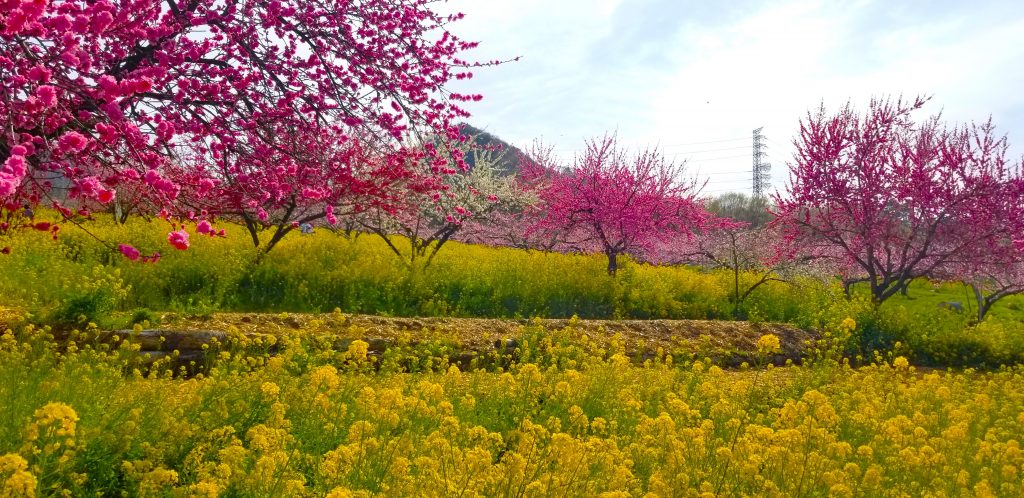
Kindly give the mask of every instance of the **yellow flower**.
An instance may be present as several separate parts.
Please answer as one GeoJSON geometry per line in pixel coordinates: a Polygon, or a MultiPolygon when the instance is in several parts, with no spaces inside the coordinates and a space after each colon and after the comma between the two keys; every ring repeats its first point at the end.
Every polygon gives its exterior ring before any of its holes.
{"type": "Polygon", "coordinates": [[[221,487],[216,483],[205,481],[201,481],[188,487],[189,496],[201,498],[217,498],[221,493],[221,487]]]}
{"type": "Polygon", "coordinates": [[[268,399],[273,399],[277,397],[280,392],[280,387],[276,383],[267,381],[263,383],[260,388],[261,393],[268,399]]]}
{"type": "Polygon", "coordinates": [[[162,491],[177,484],[179,477],[176,471],[163,468],[157,468],[143,475],[139,485],[140,495],[149,496],[157,496],[165,494],[162,491]]]}
{"type": "Polygon", "coordinates": [[[50,456],[57,456],[57,462],[64,464],[74,454],[69,452],[75,447],[75,437],[78,418],[77,413],[67,404],[51,402],[35,411],[33,415],[33,421],[27,426],[25,431],[26,449],[50,456]]]}
{"type": "Polygon", "coordinates": [[[909,368],[909,362],[907,358],[903,356],[897,356],[892,363],[893,367],[899,370],[904,370],[909,368]]]}
{"type": "Polygon", "coordinates": [[[588,427],[590,423],[583,410],[577,405],[572,405],[569,410],[569,421],[572,426],[576,428],[580,428],[584,429],[588,427]]]}
{"type": "Polygon", "coordinates": [[[853,491],[849,487],[841,483],[833,485],[830,489],[829,496],[840,497],[853,497],[853,491]]]}
{"type": "Polygon", "coordinates": [[[542,373],[536,364],[528,363],[521,366],[517,376],[520,382],[537,385],[543,381],[543,375],[542,373]]]}
{"type": "Polygon", "coordinates": [[[862,481],[863,486],[870,488],[874,488],[880,484],[882,472],[881,467],[873,464],[867,470],[864,474],[862,481]]]}
{"type": "Polygon", "coordinates": [[[14,497],[23,497],[30,498],[35,497],[37,482],[33,474],[27,471],[28,465],[26,460],[18,454],[7,454],[0,457],[0,495],[14,497]]]}
{"type": "Polygon", "coordinates": [[[847,317],[842,321],[840,325],[840,329],[851,332],[857,328],[857,324],[855,320],[851,317],[847,317]]]}
{"type": "Polygon", "coordinates": [[[337,369],[330,365],[325,365],[313,370],[310,375],[310,384],[314,390],[331,390],[335,388],[339,385],[340,380],[337,369]]]}
{"type": "Polygon", "coordinates": [[[359,362],[366,361],[369,349],[369,344],[366,342],[358,339],[349,344],[347,351],[347,355],[349,359],[359,362]]]}
{"type": "Polygon", "coordinates": [[[759,353],[764,354],[771,354],[781,352],[781,345],[779,337],[773,334],[767,334],[761,336],[757,341],[756,346],[759,353]]]}
{"type": "Polygon", "coordinates": [[[36,496],[35,491],[37,486],[37,482],[35,478],[31,473],[24,471],[17,471],[0,484],[0,492],[3,496],[32,498],[36,496]]]}
{"type": "Polygon", "coordinates": [[[38,426],[45,426],[53,424],[57,427],[54,435],[70,437],[75,435],[76,423],[79,419],[76,412],[68,405],[61,403],[54,403],[52,402],[35,411],[34,417],[38,426]]]}

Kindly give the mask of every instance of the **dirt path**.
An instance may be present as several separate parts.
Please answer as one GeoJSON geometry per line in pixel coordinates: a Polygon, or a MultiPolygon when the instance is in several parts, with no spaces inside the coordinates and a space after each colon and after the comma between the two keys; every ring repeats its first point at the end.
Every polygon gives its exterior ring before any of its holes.
{"type": "MultiPolygon", "coordinates": [[[[334,338],[340,347],[358,338],[371,343],[371,350],[381,350],[396,342],[415,343],[437,340],[454,343],[467,354],[478,354],[496,349],[513,350],[524,335],[540,327],[553,332],[572,326],[572,333],[602,345],[618,340],[633,358],[648,356],[661,347],[668,352],[687,352],[699,357],[708,356],[727,364],[738,363],[751,356],[758,338],[765,334],[776,334],[780,339],[782,351],[775,361],[800,358],[804,353],[807,341],[816,338],[815,334],[786,324],[696,320],[593,320],[537,319],[527,320],[464,318],[405,318],[337,313],[315,314],[287,313],[216,313],[206,316],[192,316],[165,312],[160,317],[160,324],[140,334],[127,330],[112,332],[125,338],[131,336],[148,350],[151,344],[160,345],[160,350],[179,349],[183,355],[216,337],[223,341],[226,333],[238,332],[249,336],[266,334],[275,336],[309,334],[334,338]]],[[[0,308],[0,332],[20,322],[23,313],[7,308],[0,308]]]]}
{"type": "MultiPolygon", "coordinates": [[[[404,337],[413,341],[442,338],[454,340],[468,349],[479,350],[492,347],[496,342],[519,338],[526,326],[540,326],[550,330],[562,329],[570,325],[569,319],[536,319],[532,320],[457,318],[404,318],[332,313],[315,315],[299,314],[217,313],[207,317],[189,317],[178,315],[164,315],[160,328],[180,330],[225,330],[232,327],[243,333],[289,334],[299,330],[353,339],[377,338],[391,340],[404,337]]],[[[784,324],[694,320],[579,320],[572,322],[572,326],[593,340],[604,343],[617,336],[629,352],[650,351],[660,347],[670,350],[691,347],[695,350],[723,353],[752,352],[759,336],[770,333],[779,336],[784,353],[788,357],[799,356],[804,350],[806,341],[814,338],[815,334],[784,324]]]]}

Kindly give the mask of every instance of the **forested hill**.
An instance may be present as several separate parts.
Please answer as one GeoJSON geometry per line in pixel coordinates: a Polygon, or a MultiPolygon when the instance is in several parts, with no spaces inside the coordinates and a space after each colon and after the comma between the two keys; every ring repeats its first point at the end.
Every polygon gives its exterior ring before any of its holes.
{"type": "MultiPolygon", "coordinates": [[[[506,142],[500,138],[488,132],[475,127],[469,124],[464,123],[459,125],[463,131],[463,134],[469,136],[477,146],[484,147],[491,147],[499,152],[500,158],[497,164],[497,169],[504,175],[513,175],[519,172],[519,161],[524,151],[506,142]]],[[[470,166],[474,166],[474,158],[472,153],[467,153],[466,159],[470,166]]]]}

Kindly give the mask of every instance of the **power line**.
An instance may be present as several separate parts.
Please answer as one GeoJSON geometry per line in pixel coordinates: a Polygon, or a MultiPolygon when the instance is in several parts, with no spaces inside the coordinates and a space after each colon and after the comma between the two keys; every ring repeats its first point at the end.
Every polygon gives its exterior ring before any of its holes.
{"type": "Polygon", "coordinates": [[[704,194],[713,194],[720,193],[735,192],[739,192],[744,189],[742,189],[736,188],[738,189],[721,189],[703,190],[699,193],[704,194]]]}
{"type": "MultiPolygon", "coordinates": [[[[720,157],[712,158],[696,158],[693,162],[698,164],[704,162],[732,159],[741,158],[745,158],[750,157],[745,154],[741,155],[736,155],[720,157]]],[[[681,154],[677,154],[672,156],[673,160],[674,159],[681,154]]]]}
{"type": "Polygon", "coordinates": [[[708,173],[704,173],[702,174],[709,175],[714,175],[719,174],[717,175],[726,174],[739,174],[741,173],[748,174],[751,172],[748,170],[738,170],[736,171],[729,171],[723,172],[713,171],[708,173]]]}
{"type": "Polygon", "coordinates": [[[693,151],[687,151],[673,152],[677,155],[690,154],[701,154],[703,153],[736,150],[749,149],[749,146],[743,146],[741,147],[720,148],[714,149],[709,149],[693,151]]]}
{"type": "MultiPolygon", "coordinates": [[[[748,146],[744,146],[740,147],[735,147],[711,149],[707,149],[691,151],[671,151],[663,149],[659,149],[663,154],[675,157],[687,155],[703,154],[713,152],[719,152],[737,150],[746,150],[751,148],[748,146]]],[[[581,151],[574,149],[560,149],[553,152],[570,152],[578,156],[581,151]]],[[[732,157],[739,157],[737,156],[729,156],[732,157]]]]}
{"type": "MultiPolygon", "coordinates": [[[[693,142],[689,142],[659,145],[652,147],[663,151],[668,148],[673,148],[694,145],[701,145],[732,142],[748,139],[745,137],[738,137],[727,139],[693,142]]],[[[719,149],[705,149],[685,153],[700,153],[709,152],[717,150],[736,150],[750,148],[747,146],[741,146],[743,147],[738,147],[719,149]]],[[[566,148],[557,148],[552,150],[552,152],[570,152],[577,153],[586,149],[566,148]]]]}
{"type": "Polygon", "coordinates": [[[672,144],[668,144],[663,147],[670,147],[692,145],[699,145],[708,144],[729,142],[742,140],[746,140],[746,137],[737,137],[728,139],[716,140],[697,142],[693,142],[672,144]]]}

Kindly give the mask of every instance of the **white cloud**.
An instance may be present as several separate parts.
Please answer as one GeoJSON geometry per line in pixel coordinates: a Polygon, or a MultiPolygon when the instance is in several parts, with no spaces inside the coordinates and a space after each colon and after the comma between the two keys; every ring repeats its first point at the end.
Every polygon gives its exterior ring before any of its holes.
{"type": "Polygon", "coordinates": [[[948,1],[894,4],[866,0],[844,3],[804,0],[755,4],[677,0],[586,1],[496,0],[453,0],[444,8],[467,13],[467,18],[451,27],[461,37],[483,42],[472,55],[480,60],[524,56],[521,61],[479,71],[463,88],[485,94],[485,101],[469,106],[475,124],[518,144],[540,137],[567,155],[582,148],[584,138],[616,130],[623,141],[633,145],[661,144],[669,156],[691,157],[691,167],[712,180],[705,191],[748,190],[750,130],[764,125],[777,186],[786,179],[783,166],[800,117],[821,102],[834,109],[849,100],[861,106],[874,94],[935,95],[925,112],[942,112],[949,121],[985,120],[990,114],[1020,152],[1024,136],[1024,94],[1018,90],[1022,77],[1024,13],[1010,1],[977,7],[948,1]]]}

